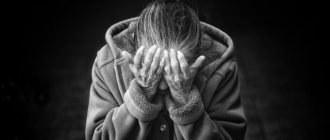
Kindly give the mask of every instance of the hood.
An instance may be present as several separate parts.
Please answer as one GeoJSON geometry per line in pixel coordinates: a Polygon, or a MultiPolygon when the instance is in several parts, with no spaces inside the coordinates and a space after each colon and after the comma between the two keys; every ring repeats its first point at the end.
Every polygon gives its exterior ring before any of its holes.
{"type": "MultiPolygon", "coordinates": [[[[213,26],[203,22],[201,22],[201,27],[203,33],[201,43],[201,50],[200,54],[206,56],[206,62],[202,68],[199,72],[204,78],[208,79],[210,75],[212,75],[215,70],[225,61],[232,57],[233,50],[234,48],[232,39],[225,33],[219,29],[213,26]]],[[[125,50],[130,53],[134,53],[134,24],[137,20],[137,17],[131,18],[117,23],[113,25],[107,30],[105,38],[113,54],[114,59],[122,59],[120,52],[125,50]]]]}

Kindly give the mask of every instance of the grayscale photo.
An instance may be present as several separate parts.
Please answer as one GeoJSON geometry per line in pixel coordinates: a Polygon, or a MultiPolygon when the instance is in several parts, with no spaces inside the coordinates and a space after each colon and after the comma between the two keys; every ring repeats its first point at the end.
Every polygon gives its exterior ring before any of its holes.
{"type": "Polygon", "coordinates": [[[327,139],[327,133],[330,127],[328,112],[326,56],[326,46],[322,42],[326,36],[321,20],[326,18],[323,4],[318,2],[291,1],[233,0],[113,0],[95,1],[61,0],[59,1],[21,1],[9,2],[7,10],[3,10],[3,28],[4,42],[1,51],[2,62],[0,84],[1,121],[3,120],[0,139],[7,140],[294,140],[327,139]]]}

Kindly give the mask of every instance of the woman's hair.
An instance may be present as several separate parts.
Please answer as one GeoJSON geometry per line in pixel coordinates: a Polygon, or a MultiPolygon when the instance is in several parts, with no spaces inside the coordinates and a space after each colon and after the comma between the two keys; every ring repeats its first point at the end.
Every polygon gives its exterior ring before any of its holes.
{"type": "Polygon", "coordinates": [[[201,31],[200,22],[196,11],[186,4],[180,1],[155,0],[148,5],[141,13],[136,24],[135,32],[135,36],[134,36],[137,46],[141,46],[150,47],[154,45],[157,45],[167,50],[172,48],[176,50],[180,50],[185,56],[189,63],[195,58],[196,54],[200,48],[201,35],[201,31]]]}

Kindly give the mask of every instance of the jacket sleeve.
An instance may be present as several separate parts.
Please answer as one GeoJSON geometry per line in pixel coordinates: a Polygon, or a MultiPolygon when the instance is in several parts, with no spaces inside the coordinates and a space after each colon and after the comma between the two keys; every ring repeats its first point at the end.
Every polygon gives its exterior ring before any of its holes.
{"type": "Polygon", "coordinates": [[[239,83],[237,65],[235,61],[227,62],[227,63],[224,67],[220,67],[211,77],[206,84],[212,86],[204,87],[208,89],[202,93],[209,97],[202,98],[197,88],[194,88],[191,93],[186,95],[188,102],[183,105],[179,105],[174,99],[178,97],[165,97],[166,105],[169,111],[170,116],[174,123],[175,135],[176,139],[181,140],[199,139],[208,140],[240,140],[244,139],[246,127],[246,121],[243,108],[240,101],[239,88],[239,83]]]}
{"type": "Polygon", "coordinates": [[[156,118],[162,107],[162,103],[160,99],[156,96],[152,102],[149,102],[143,94],[134,79],[131,82],[130,86],[122,97],[118,90],[112,89],[118,85],[114,82],[112,83],[108,83],[104,81],[116,81],[114,72],[113,67],[109,68],[108,66],[106,73],[108,74],[101,73],[96,63],[95,62],[92,71],[92,82],[90,90],[89,104],[86,125],[86,131],[85,135],[87,140],[120,140],[124,139],[137,140],[145,139],[147,137],[150,130],[151,121],[156,118]],[[105,80],[105,78],[113,78],[109,79],[105,80]]]}

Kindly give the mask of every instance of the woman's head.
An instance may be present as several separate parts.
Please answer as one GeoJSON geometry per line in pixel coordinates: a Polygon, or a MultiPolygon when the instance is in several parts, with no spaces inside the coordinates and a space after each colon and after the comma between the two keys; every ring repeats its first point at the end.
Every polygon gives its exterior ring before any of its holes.
{"type": "Polygon", "coordinates": [[[188,61],[189,62],[193,61],[198,51],[201,38],[201,30],[198,16],[196,12],[191,8],[187,5],[179,1],[173,1],[169,2],[162,0],[156,0],[148,5],[142,12],[139,17],[136,25],[135,32],[135,39],[137,46],[141,46],[150,47],[156,45],[162,48],[167,50],[171,49],[180,50],[185,56],[188,61]]]}
{"type": "MultiPolygon", "coordinates": [[[[145,46],[147,48],[156,45],[162,48],[167,50],[171,49],[180,50],[184,55],[189,64],[196,58],[200,43],[201,37],[201,31],[199,19],[197,14],[195,10],[194,10],[186,4],[179,1],[156,0],[151,3],[144,9],[140,15],[136,24],[135,33],[135,39],[137,47],[141,46],[145,46]]],[[[160,81],[159,88],[160,90],[164,90],[168,88],[168,87],[164,79],[160,81]]]]}

